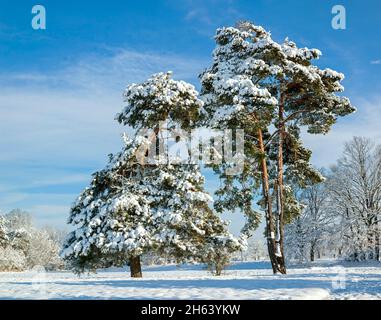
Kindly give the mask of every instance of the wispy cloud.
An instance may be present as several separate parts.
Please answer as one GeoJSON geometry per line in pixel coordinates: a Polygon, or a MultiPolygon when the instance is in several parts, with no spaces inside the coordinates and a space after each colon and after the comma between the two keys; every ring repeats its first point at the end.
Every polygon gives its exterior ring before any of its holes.
{"type": "Polygon", "coordinates": [[[54,178],[45,178],[41,179],[39,178],[36,180],[32,182],[32,186],[36,186],[40,187],[44,186],[65,185],[69,184],[86,182],[90,179],[88,175],[82,174],[68,174],[70,175],[61,176],[54,178]]]}
{"type": "Polygon", "coordinates": [[[106,90],[121,91],[125,85],[132,82],[141,81],[153,73],[170,70],[174,71],[174,77],[189,81],[195,81],[198,74],[208,62],[209,59],[201,60],[176,55],[169,53],[159,53],[140,52],[119,48],[106,48],[102,53],[81,56],[78,60],[67,62],[65,67],[57,70],[52,69],[44,73],[29,72],[17,73],[0,73],[0,83],[4,86],[33,86],[63,89],[69,89],[77,92],[81,90],[93,91],[97,94],[99,89],[102,92],[106,90]]]}
{"type": "Polygon", "coordinates": [[[374,65],[380,65],[381,63],[381,59],[377,59],[379,60],[372,60],[370,63],[374,65]]]}
{"type": "Polygon", "coordinates": [[[214,27],[218,25],[222,24],[228,20],[232,20],[229,22],[242,18],[243,14],[237,9],[236,4],[233,0],[221,1],[223,0],[213,0],[209,1],[197,0],[188,0],[182,3],[186,11],[185,20],[189,21],[193,20],[205,25],[214,27]]]}
{"type": "Polygon", "coordinates": [[[193,8],[188,11],[185,16],[185,20],[189,21],[190,20],[197,20],[207,24],[212,24],[212,20],[210,16],[208,11],[202,8],[193,8]]]}

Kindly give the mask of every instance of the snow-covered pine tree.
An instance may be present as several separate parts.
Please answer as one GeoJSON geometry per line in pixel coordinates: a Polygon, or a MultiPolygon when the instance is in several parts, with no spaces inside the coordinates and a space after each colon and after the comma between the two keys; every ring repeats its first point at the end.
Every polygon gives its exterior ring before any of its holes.
{"type": "MultiPolygon", "coordinates": [[[[215,165],[214,169],[219,175],[223,186],[215,193],[218,197],[214,207],[219,211],[240,209],[246,216],[247,222],[242,232],[248,235],[258,226],[260,219],[260,214],[256,209],[254,202],[260,195],[255,192],[262,182],[263,197],[257,202],[266,209],[266,222],[273,224],[271,204],[269,200],[268,175],[265,151],[264,136],[268,135],[268,128],[274,116],[276,101],[267,89],[261,89],[254,78],[256,64],[251,62],[250,54],[246,51],[246,46],[240,35],[241,31],[234,28],[226,28],[217,30],[216,38],[217,46],[213,53],[213,64],[200,75],[202,87],[201,96],[207,116],[202,119],[202,124],[217,129],[244,129],[244,138],[243,171],[239,174],[234,175],[228,174],[226,170],[230,165],[224,162],[220,165],[215,165]]],[[[273,226],[268,226],[267,231],[272,230],[273,226]]],[[[272,237],[268,236],[269,242],[272,237]]]]}
{"type": "Polygon", "coordinates": [[[218,274],[221,263],[226,263],[226,255],[232,252],[243,248],[243,241],[235,238],[229,233],[226,225],[209,206],[211,198],[203,189],[204,179],[196,164],[171,164],[161,157],[155,155],[148,160],[148,150],[153,149],[157,151],[157,139],[161,133],[160,122],[167,121],[169,127],[186,129],[191,127],[202,105],[193,86],[182,81],[173,81],[170,73],[161,73],[153,76],[143,83],[130,85],[124,94],[127,105],[117,118],[123,124],[130,125],[138,131],[134,139],[125,138],[125,148],[116,155],[112,155],[106,168],[94,174],[91,185],[85,189],[72,207],[69,222],[77,228],[69,234],[61,254],[77,272],[112,266],[121,266],[129,262],[132,277],[141,277],[140,256],[147,252],[154,252],[172,256],[179,262],[193,260],[213,264],[218,274]],[[140,134],[146,128],[153,128],[154,135],[145,136],[140,134]]]}
{"type": "Polygon", "coordinates": [[[201,93],[205,104],[205,108],[209,114],[207,123],[213,126],[239,127],[245,130],[247,138],[251,138],[252,142],[246,143],[246,157],[257,160],[257,164],[253,164],[252,172],[249,176],[258,178],[260,172],[263,194],[262,205],[266,211],[266,233],[270,258],[274,272],[286,273],[283,250],[284,226],[287,216],[295,216],[301,212],[291,187],[295,183],[303,187],[311,183],[322,182],[322,177],[309,163],[311,152],[303,146],[300,137],[300,126],[306,126],[309,133],[327,133],[338,117],[347,115],[355,110],[348,99],[335,94],[344,91],[341,82],[345,76],[330,69],[320,69],[312,64],[312,60],[320,57],[320,51],[315,49],[297,48],[296,44],[287,39],[281,44],[274,41],[269,33],[261,27],[248,22],[239,22],[236,28],[230,27],[217,30],[216,38],[217,46],[213,54],[213,65],[201,75],[202,89],[201,93]],[[271,124],[277,129],[271,132],[271,124]],[[274,205],[276,214],[272,214],[274,205]]]}

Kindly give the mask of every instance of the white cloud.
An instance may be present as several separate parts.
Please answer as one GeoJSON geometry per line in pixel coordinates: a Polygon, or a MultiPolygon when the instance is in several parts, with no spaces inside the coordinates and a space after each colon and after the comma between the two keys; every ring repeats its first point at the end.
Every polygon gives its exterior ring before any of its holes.
{"type": "Polygon", "coordinates": [[[48,89],[57,88],[60,92],[64,88],[76,92],[74,93],[86,91],[89,93],[100,95],[109,90],[120,94],[127,84],[133,82],[141,81],[154,73],[165,71],[174,71],[174,77],[178,79],[189,81],[196,80],[198,75],[209,61],[209,57],[205,60],[199,60],[167,53],[159,53],[140,52],[118,48],[113,48],[105,47],[103,51],[96,54],[81,56],[78,60],[69,62],[62,68],[57,70],[51,70],[45,73],[29,72],[7,73],[0,73],[0,82],[3,86],[16,85],[18,86],[23,85],[33,89],[50,88],[48,89]]]}
{"type": "Polygon", "coordinates": [[[377,59],[379,60],[375,60],[371,61],[371,64],[376,65],[380,65],[381,63],[381,59],[377,59]]]}
{"type": "Polygon", "coordinates": [[[18,207],[17,204],[24,201],[28,198],[28,194],[23,193],[19,192],[8,192],[8,190],[2,190],[1,194],[0,195],[1,210],[9,210],[9,209],[18,207]]]}
{"type": "Polygon", "coordinates": [[[36,186],[40,187],[44,186],[63,185],[76,183],[81,182],[86,182],[90,180],[90,176],[83,174],[65,174],[67,175],[56,177],[42,178],[39,178],[32,182],[32,186],[36,186]]]}

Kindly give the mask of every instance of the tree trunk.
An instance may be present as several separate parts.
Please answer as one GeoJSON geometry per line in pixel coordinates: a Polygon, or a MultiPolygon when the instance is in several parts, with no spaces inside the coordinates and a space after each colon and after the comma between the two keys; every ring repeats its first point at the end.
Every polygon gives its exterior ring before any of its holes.
{"type": "Polygon", "coordinates": [[[375,241],[375,257],[376,261],[381,261],[380,252],[380,229],[379,222],[377,222],[375,228],[376,226],[375,241]]]}
{"type": "Polygon", "coordinates": [[[365,254],[365,260],[371,260],[375,259],[374,249],[375,245],[374,236],[374,232],[371,224],[369,222],[367,228],[368,228],[367,241],[367,246],[365,254]]]}
{"type": "Polygon", "coordinates": [[[310,261],[313,262],[315,257],[315,245],[313,244],[311,244],[310,251],[310,261]]]}
{"type": "Polygon", "coordinates": [[[136,257],[131,257],[129,261],[131,277],[134,278],[140,278],[142,277],[141,264],[140,260],[140,256],[134,256],[136,257]]]}
{"type": "Polygon", "coordinates": [[[278,145],[277,168],[278,172],[276,194],[277,194],[277,209],[276,230],[277,234],[276,241],[276,251],[277,265],[280,273],[286,274],[286,269],[284,255],[284,199],[283,192],[284,188],[283,175],[283,147],[284,129],[285,131],[283,120],[284,122],[284,105],[283,94],[281,94],[280,102],[279,107],[279,138],[278,145]]]}
{"type": "Polygon", "coordinates": [[[262,154],[261,164],[262,180],[262,189],[265,202],[265,207],[266,214],[265,212],[266,228],[266,235],[268,251],[269,256],[274,274],[278,272],[277,263],[275,252],[275,236],[273,223],[272,208],[272,204],[269,191],[269,180],[266,161],[264,144],[263,139],[262,130],[259,128],[257,133],[258,137],[258,147],[262,154]]]}

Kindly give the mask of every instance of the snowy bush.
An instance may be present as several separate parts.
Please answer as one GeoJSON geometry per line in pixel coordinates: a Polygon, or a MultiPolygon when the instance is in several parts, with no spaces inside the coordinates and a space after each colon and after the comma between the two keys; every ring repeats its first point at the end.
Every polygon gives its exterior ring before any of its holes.
{"type": "Polygon", "coordinates": [[[5,247],[7,248],[0,247],[0,271],[2,272],[13,271],[22,271],[26,269],[27,265],[26,258],[24,254],[20,250],[16,250],[10,247],[5,247]]]}
{"type": "Polygon", "coordinates": [[[52,239],[49,234],[46,230],[35,230],[31,235],[26,257],[27,257],[27,261],[28,267],[43,266],[47,270],[53,270],[62,269],[64,265],[63,260],[59,258],[60,245],[52,239]]]}
{"type": "Polygon", "coordinates": [[[19,271],[32,268],[36,266],[41,266],[48,270],[58,269],[63,267],[63,262],[59,257],[60,243],[57,236],[60,233],[53,230],[40,230],[32,226],[31,216],[26,212],[16,209],[7,214],[0,217],[0,247],[3,251],[1,252],[2,266],[0,270],[7,271],[19,271]]]}
{"type": "Polygon", "coordinates": [[[216,236],[208,239],[208,243],[203,249],[203,256],[202,261],[206,264],[208,268],[213,274],[217,276],[221,275],[223,271],[229,264],[232,256],[235,252],[239,251],[243,251],[247,249],[247,241],[243,238],[238,239],[229,234],[227,234],[223,236],[216,236]]]}

